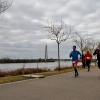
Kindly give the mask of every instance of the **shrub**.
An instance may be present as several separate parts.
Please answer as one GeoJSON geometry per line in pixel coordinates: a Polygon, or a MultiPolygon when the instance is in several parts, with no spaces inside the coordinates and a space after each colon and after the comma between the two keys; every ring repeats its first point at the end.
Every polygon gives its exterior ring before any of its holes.
{"type": "Polygon", "coordinates": [[[14,76],[18,75],[27,74],[37,73],[46,72],[50,71],[50,69],[44,68],[37,68],[39,69],[35,68],[19,68],[19,69],[8,71],[0,71],[0,77],[10,76],[14,76]]]}

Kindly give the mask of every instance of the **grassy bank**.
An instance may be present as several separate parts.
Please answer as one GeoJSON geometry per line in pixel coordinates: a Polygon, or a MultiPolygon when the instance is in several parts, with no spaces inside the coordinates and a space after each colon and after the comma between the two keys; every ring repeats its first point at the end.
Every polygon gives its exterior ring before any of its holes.
{"type": "MultiPolygon", "coordinates": [[[[71,67],[67,69],[63,68],[60,70],[60,72],[57,70],[48,72],[36,73],[35,74],[48,76],[60,74],[70,72],[74,71],[73,67],[71,67]]],[[[78,66],[77,68],[78,70],[82,70],[84,69],[80,66],[78,66]]],[[[91,66],[91,68],[96,68],[98,66],[91,66]]],[[[86,67],[85,69],[87,69],[86,67]]]]}
{"type": "Polygon", "coordinates": [[[12,76],[0,77],[0,84],[12,82],[24,80],[28,79],[27,78],[23,77],[20,75],[16,76],[12,76]]]}
{"type": "MultiPolygon", "coordinates": [[[[24,80],[31,79],[29,78],[22,77],[22,75],[11,76],[9,75],[10,76],[0,77],[0,84],[12,82],[24,80]]],[[[60,72],[58,70],[45,72],[37,73],[35,73],[35,74],[48,76],[60,74],[74,71],[75,70],[71,67],[67,69],[62,68],[60,72]]],[[[83,69],[80,65],[78,68],[78,70],[82,70],[83,69]]],[[[95,68],[97,66],[91,66],[91,68],[95,68]]],[[[32,73],[31,72],[31,74],[32,74],[32,73]]]]}

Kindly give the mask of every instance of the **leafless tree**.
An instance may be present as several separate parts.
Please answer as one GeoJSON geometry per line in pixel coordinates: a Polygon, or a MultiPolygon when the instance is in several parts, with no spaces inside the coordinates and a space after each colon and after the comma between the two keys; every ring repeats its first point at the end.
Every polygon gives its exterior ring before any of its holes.
{"type": "Polygon", "coordinates": [[[74,42],[75,42],[78,47],[79,47],[82,54],[83,54],[84,48],[88,46],[90,43],[90,39],[92,39],[88,37],[88,34],[83,33],[85,34],[81,34],[84,32],[75,32],[72,37],[73,41],[74,42]]]}
{"type": "Polygon", "coordinates": [[[92,47],[88,45],[89,46],[85,46],[85,48],[83,48],[85,54],[89,49],[89,51],[92,55],[93,53],[93,48],[92,47]]]}
{"type": "MultiPolygon", "coordinates": [[[[0,14],[4,13],[6,9],[7,10],[12,4],[13,0],[0,0],[0,14]],[[9,3],[9,1],[10,1],[10,2],[9,3]]],[[[3,16],[2,18],[0,20],[2,20],[3,16]]]]}
{"type": "MultiPolygon", "coordinates": [[[[95,49],[99,48],[98,47],[98,44],[100,44],[100,40],[93,38],[90,40],[90,45],[92,48],[94,53],[95,49]]],[[[95,66],[96,64],[96,54],[95,56],[95,66]]]]}
{"type": "Polygon", "coordinates": [[[61,22],[59,24],[56,20],[56,22],[52,20],[51,22],[47,20],[47,25],[44,27],[49,34],[48,37],[49,35],[49,39],[54,40],[57,42],[58,48],[58,62],[59,72],[60,70],[60,56],[59,52],[60,54],[59,47],[60,43],[65,41],[65,40],[69,39],[73,30],[73,27],[71,25],[69,26],[66,25],[62,19],[61,18],[61,22]]]}

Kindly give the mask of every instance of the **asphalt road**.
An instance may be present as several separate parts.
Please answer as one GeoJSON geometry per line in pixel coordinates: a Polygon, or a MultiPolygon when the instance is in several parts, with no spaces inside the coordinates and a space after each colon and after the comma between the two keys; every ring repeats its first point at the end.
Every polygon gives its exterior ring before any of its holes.
{"type": "Polygon", "coordinates": [[[76,79],[74,76],[74,72],[71,72],[63,74],[47,77],[40,79],[34,79],[18,82],[9,83],[5,84],[1,84],[0,87],[0,100],[100,100],[100,77],[99,79],[100,74],[100,70],[97,68],[93,68],[89,71],[91,72],[87,72],[87,69],[79,71],[79,75],[76,79]]]}

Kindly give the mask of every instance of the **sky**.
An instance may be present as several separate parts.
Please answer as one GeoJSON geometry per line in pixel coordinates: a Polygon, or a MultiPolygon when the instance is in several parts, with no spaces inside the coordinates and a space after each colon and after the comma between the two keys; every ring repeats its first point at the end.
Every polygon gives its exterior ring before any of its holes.
{"type": "MultiPolygon", "coordinates": [[[[63,20],[66,25],[71,25],[73,26],[75,31],[84,31],[90,35],[88,36],[90,36],[96,39],[98,38],[99,40],[100,32],[100,0],[13,0],[13,3],[9,9],[8,9],[4,12],[4,17],[3,18],[0,22],[0,28],[1,26],[0,33],[0,58],[8,57],[12,59],[33,59],[44,58],[45,56],[45,47],[47,44],[48,50],[48,58],[57,58],[57,44],[55,40],[52,40],[48,39],[48,33],[45,28],[42,28],[46,25],[47,25],[47,19],[56,21],[59,23],[61,22],[61,18],[63,20]]],[[[69,58],[69,54],[72,50],[72,46],[75,45],[76,45],[72,40],[71,38],[65,41],[60,44],[60,58],[63,59],[69,58]]],[[[2,18],[3,14],[0,14],[0,18],[1,16],[2,18]]],[[[10,0],[8,0],[9,2],[10,4],[10,0]]],[[[78,46],[77,49],[78,50],[79,50],[78,46]]]]}

